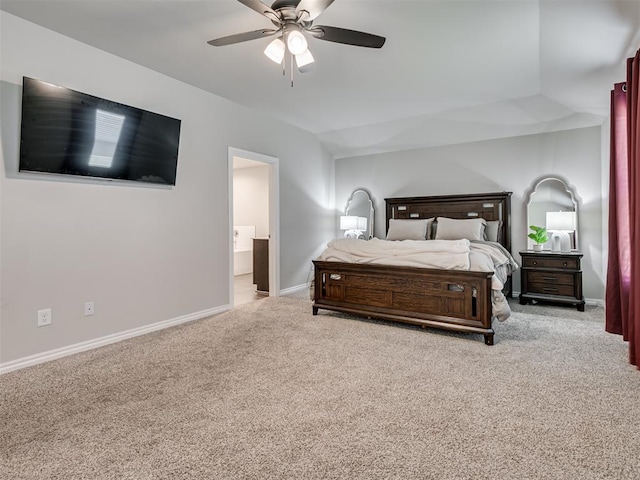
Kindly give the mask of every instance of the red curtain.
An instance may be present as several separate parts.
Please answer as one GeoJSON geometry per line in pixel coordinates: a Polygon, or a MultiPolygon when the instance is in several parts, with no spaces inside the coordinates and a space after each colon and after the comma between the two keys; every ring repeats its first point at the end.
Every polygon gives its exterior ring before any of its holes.
{"type": "Polygon", "coordinates": [[[625,83],[617,83],[611,93],[611,129],[610,152],[609,205],[609,235],[608,266],[606,292],[606,332],[624,335],[625,341],[628,321],[630,275],[630,241],[628,171],[628,149],[627,96],[625,83]]]}
{"type": "Polygon", "coordinates": [[[629,204],[631,243],[631,272],[629,311],[626,336],[629,341],[630,353],[630,362],[640,368],[639,360],[640,356],[640,238],[637,231],[640,227],[640,113],[638,102],[640,86],[640,49],[632,60],[628,62],[627,75],[628,134],[629,184],[629,204]]]}
{"type": "Polygon", "coordinates": [[[606,311],[606,328],[608,332],[622,334],[624,339],[629,342],[629,361],[640,369],[640,235],[638,231],[640,227],[640,108],[638,102],[640,87],[640,49],[633,58],[627,60],[627,70],[626,95],[622,88],[622,84],[616,86],[612,93],[611,138],[611,159],[609,237],[609,260],[607,276],[606,311]]]}

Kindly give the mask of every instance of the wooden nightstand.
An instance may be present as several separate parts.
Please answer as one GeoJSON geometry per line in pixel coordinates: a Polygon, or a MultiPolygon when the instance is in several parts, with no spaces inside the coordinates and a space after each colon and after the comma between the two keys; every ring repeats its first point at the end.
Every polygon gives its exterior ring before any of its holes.
{"type": "Polygon", "coordinates": [[[584,311],[585,302],[582,291],[582,283],[581,260],[583,254],[579,252],[555,252],[549,251],[535,252],[531,250],[519,252],[522,259],[520,304],[525,304],[532,300],[569,304],[577,306],[578,311],[584,311]]]}

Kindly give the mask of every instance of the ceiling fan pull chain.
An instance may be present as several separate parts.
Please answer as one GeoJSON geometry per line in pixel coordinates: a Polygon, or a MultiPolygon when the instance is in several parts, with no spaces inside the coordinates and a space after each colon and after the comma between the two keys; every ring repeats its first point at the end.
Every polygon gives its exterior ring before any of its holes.
{"type": "Polygon", "coordinates": [[[293,54],[290,54],[290,62],[291,80],[291,86],[293,89],[294,85],[294,65],[293,54]]]}

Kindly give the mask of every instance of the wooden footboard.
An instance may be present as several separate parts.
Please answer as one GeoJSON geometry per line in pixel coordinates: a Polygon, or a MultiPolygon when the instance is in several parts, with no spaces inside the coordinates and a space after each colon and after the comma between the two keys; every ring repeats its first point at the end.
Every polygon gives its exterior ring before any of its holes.
{"type": "Polygon", "coordinates": [[[338,311],[362,316],[389,320],[448,330],[483,334],[487,345],[493,345],[491,293],[491,272],[426,269],[420,268],[334,262],[314,260],[315,272],[313,314],[317,315],[319,309],[338,311]]]}

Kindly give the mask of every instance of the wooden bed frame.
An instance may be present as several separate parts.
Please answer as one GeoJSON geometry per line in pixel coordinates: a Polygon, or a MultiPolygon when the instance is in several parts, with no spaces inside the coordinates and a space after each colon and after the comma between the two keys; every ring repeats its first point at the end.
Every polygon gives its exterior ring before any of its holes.
{"type": "MultiPolygon", "coordinates": [[[[377,318],[448,330],[482,334],[487,345],[493,345],[491,290],[491,278],[494,273],[482,272],[361,264],[313,260],[315,269],[313,315],[317,315],[319,309],[343,312],[371,318],[377,318]]],[[[511,248],[510,202],[511,192],[419,197],[392,198],[386,199],[386,231],[389,226],[389,219],[411,219],[428,218],[440,216],[459,219],[480,217],[489,220],[502,220],[502,226],[498,240],[509,252],[511,248]]],[[[511,297],[511,281],[505,289],[511,297]]]]}

